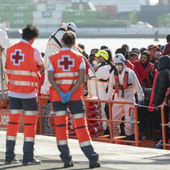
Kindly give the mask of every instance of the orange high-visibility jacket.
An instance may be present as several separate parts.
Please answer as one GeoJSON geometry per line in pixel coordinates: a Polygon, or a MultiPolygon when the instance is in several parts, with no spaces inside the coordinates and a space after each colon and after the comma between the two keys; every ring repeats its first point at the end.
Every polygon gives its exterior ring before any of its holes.
{"type": "MultiPolygon", "coordinates": [[[[54,55],[49,58],[54,69],[54,79],[55,81],[63,92],[68,92],[74,85],[78,79],[79,77],[79,68],[82,61],[82,56],[75,52],[68,50],[61,50],[60,52],[54,55]]],[[[82,100],[83,96],[83,90],[82,85],[72,94],[72,98],[71,101],[80,100],[82,100]]],[[[57,101],[61,101],[61,98],[57,92],[53,87],[51,87],[50,92],[50,98],[51,102],[57,101]]]]}
{"type": "Polygon", "coordinates": [[[34,91],[37,88],[38,84],[38,79],[37,72],[38,70],[36,61],[34,59],[34,50],[35,50],[32,46],[28,44],[23,42],[20,42],[12,46],[7,49],[7,53],[6,66],[9,84],[8,83],[9,90],[13,92],[24,93],[30,93],[34,91]]]}

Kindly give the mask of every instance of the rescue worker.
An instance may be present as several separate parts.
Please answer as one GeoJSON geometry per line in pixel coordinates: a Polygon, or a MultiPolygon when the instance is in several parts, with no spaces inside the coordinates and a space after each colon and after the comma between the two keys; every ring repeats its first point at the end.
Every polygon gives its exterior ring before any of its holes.
{"type": "Polygon", "coordinates": [[[0,47],[3,48],[4,52],[2,52],[1,57],[2,57],[3,65],[5,65],[6,57],[6,50],[9,46],[13,45],[12,44],[9,38],[7,33],[2,29],[0,29],[0,47]]]}
{"type": "Polygon", "coordinates": [[[83,96],[83,92],[82,85],[85,75],[85,64],[83,58],[81,54],[70,49],[75,44],[76,36],[74,32],[68,31],[63,35],[62,42],[62,49],[57,53],[49,58],[48,74],[49,80],[52,86],[50,93],[50,99],[52,103],[55,115],[54,122],[55,120],[55,132],[57,143],[58,148],[61,153],[60,156],[64,164],[64,168],[70,167],[74,166],[70,153],[68,145],[68,135],[67,131],[68,121],[68,115],[66,110],[67,106],[68,106],[72,115],[75,129],[76,129],[76,133],[81,149],[89,160],[89,167],[91,168],[100,167],[99,157],[97,153],[95,153],[91,143],[91,138],[87,129],[87,124],[85,116],[82,102],[83,96]]]}
{"type": "Polygon", "coordinates": [[[55,53],[61,50],[62,46],[61,40],[63,35],[64,35],[65,32],[69,30],[75,32],[77,31],[76,25],[75,24],[71,22],[66,22],[68,23],[62,23],[62,28],[59,29],[53,33],[52,34],[49,39],[47,45],[45,52],[44,60],[45,70],[45,76],[44,83],[41,87],[41,93],[44,97],[44,95],[49,95],[49,90],[50,84],[48,80],[47,67],[48,69],[48,58],[55,53]]]}
{"type": "MultiPolygon", "coordinates": [[[[134,93],[135,95],[135,90],[137,91],[138,99],[140,104],[143,104],[144,99],[144,95],[142,89],[136,76],[133,70],[132,70],[125,66],[125,61],[126,63],[124,56],[119,53],[115,55],[114,59],[114,63],[116,68],[111,74],[109,80],[109,87],[106,99],[111,101],[113,94],[114,96],[114,100],[117,101],[126,101],[135,102],[134,93]]],[[[128,121],[133,121],[133,114],[132,112],[129,116],[129,108],[133,106],[126,104],[113,104],[112,109],[112,114],[113,120],[121,120],[122,117],[125,116],[125,120],[128,121]]],[[[133,124],[129,123],[125,123],[125,129],[126,139],[129,140],[133,140],[134,138],[134,129],[133,124]]],[[[113,136],[119,136],[120,132],[120,130],[119,123],[113,123],[113,136]]]]}
{"type": "Polygon", "coordinates": [[[38,114],[38,105],[36,97],[37,96],[36,91],[38,84],[38,71],[42,71],[44,67],[42,58],[40,53],[38,49],[34,48],[31,46],[36,38],[39,36],[39,31],[37,27],[31,24],[28,25],[22,29],[22,40],[18,43],[15,44],[7,49],[6,69],[7,69],[9,91],[8,95],[9,101],[9,121],[7,126],[6,143],[6,151],[5,164],[18,163],[19,161],[15,156],[14,148],[15,146],[17,134],[19,127],[20,120],[22,115],[22,111],[24,111],[24,142],[23,151],[24,153],[22,163],[24,165],[28,165],[32,164],[32,165],[41,163],[41,161],[34,158],[34,152],[33,154],[34,146],[34,142],[36,130],[36,126],[38,114]]]}
{"type": "MultiPolygon", "coordinates": [[[[11,41],[10,41],[6,32],[2,29],[0,29],[0,51],[1,55],[0,55],[2,60],[2,64],[4,73],[4,75],[6,71],[5,70],[6,55],[6,49],[11,45],[12,45],[11,41]]],[[[7,84],[7,82],[6,75],[3,76],[3,77],[5,81],[5,84],[7,84]]],[[[0,91],[2,91],[1,82],[0,80],[0,91]]],[[[4,90],[6,87],[7,86],[4,86],[4,90]]]]}
{"type": "MultiPolygon", "coordinates": [[[[95,55],[95,60],[97,63],[98,64],[94,71],[95,71],[97,80],[98,91],[99,99],[104,100],[105,100],[106,96],[106,90],[108,86],[108,81],[110,74],[109,68],[106,61],[109,59],[108,53],[104,50],[99,50],[95,55]]],[[[91,78],[90,80],[89,78],[87,83],[88,91],[91,93],[92,97],[96,97],[97,95],[96,93],[95,78],[91,78]]],[[[105,106],[105,105],[103,102],[101,105],[101,113],[102,119],[107,120],[106,114],[104,110],[105,106]]],[[[89,68],[88,73],[90,77],[94,76],[94,74],[92,70],[90,69],[89,68]]],[[[103,129],[106,130],[107,126],[107,122],[103,122],[103,129]]]]}

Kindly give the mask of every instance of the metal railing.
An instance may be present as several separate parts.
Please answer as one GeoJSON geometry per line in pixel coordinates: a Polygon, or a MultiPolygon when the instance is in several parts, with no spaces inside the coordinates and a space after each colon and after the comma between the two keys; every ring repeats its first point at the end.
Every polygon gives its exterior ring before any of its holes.
{"type": "MultiPolygon", "coordinates": [[[[105,100],[86,98],[85,100],[84,98],[85,110],[85,111],[87,122],[90,121],[97,121],[104,122],[102,121],[108,122],[110,129],[110,139],[100,138],[92,138],[92,140],[102,142],[112,143],[116,141],[117,142],[134,144],[136,146],[140,146],[141,141],[139,141],[139,129],[138,112],[137,105],[133,102],[117,101],[109,100],[105,100]],[[135,141],[127,140],[115,140],[113,134],[113,122],[122,123],[130,123],[134,124],[134,127],[135,141]],[[88,103],[93,103],[91,102],[100,103],[108,103],[109,109],[109,120],[100,119],[92,118],[88,118],[88,103]],[[125,104],[132,105],[129,110],[129,115],[133,109],[134,119],[133,121],[117,120],[113,120],[112,117],[112,104],[125,104]]],[[[55,134],[47,134],[43,133],[42,120],[42,118],[47,118],[45,117],[51,118],[55,117],[53,116],[42,115],[42,100],[47,100],[50,98],[46,97],[39,97],[39,134],[42,135],[46,135],[50,136],[55,134]]],[[[72,138],[74,138],[73,136],[72,138]]]]}

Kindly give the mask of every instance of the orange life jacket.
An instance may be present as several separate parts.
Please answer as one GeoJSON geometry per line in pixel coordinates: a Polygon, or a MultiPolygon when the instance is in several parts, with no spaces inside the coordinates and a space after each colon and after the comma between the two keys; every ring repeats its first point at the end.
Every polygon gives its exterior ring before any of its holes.
{"type": "Polygon", "coordinates": [[[116,88],[115,93],[118,93],[118,90],[122,90],[122,97],[124,97],[124,89],[126,89],[133,84],[128,84],[128,71],[125,71],[125,73],[123,79],[123,83],[122,87],[119,83],[119,78],[117,70],[115,68],[114,73],[115,84],[114,88],[115,90],[116,88]]]}
{"type": "MultiPolygon", "coordinates": [[[[79,68],[82,61],[82,56],[70,50],[61,50],[61,51],[57,53],[49,58],[54,69],[54,79],[57,84],[62,91],[66,93],[67,92],[72,88],[78,79],[79,77],[79,68]]],[[[72,98],[71,101],[80,100],[82,100],[84,95],[83,94],[83,89],[82,85],[72,94],[72,98]]],[[[57,92],[53,87],[51,87],[50,92],[50,98],[51,102],[57,101],[61,101],[61,98],[57,92]]]]}
{"type": "Polygon", "coordinates": [[[119,81],[118,73],[116,69],[115,68],[114,72],[115,86],[116,91],[117,90],[126,89],[128,86],[128,72],[126,71],[124,75],[123,82],[123,86],[120,86],[119,81]]]}
{"type": "Polygon", "coordinates": [[[9,85],[8,83],[9,90],[13,92],[24,93],[30,93],[34,91],[35,91],[38,86],[38,79],[37,72],[38,70],[36,61],[34,59],[34,50],[35,50],[32,46],[28,44],[23,42],[20,42],[8,48],[7,51],[6,67],[7,71],[8,79],[9,85]]]}

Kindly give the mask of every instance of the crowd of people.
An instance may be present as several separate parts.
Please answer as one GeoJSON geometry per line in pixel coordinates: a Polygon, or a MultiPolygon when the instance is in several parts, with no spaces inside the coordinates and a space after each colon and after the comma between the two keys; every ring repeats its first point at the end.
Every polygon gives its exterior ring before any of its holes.
{"type": "MultiPolygon", "coordinates": [[[[127,44],[122,44],[122,47],[115,49],[115,53],[111,53],[111,51],[108,47],[104,45],[98,48],[92,49],[90,54],[88,58],[88,61],[93,69],[90,68],[88,64],[86,64],[86,76],[89,77],[87,84],[87,89],[92,96],[93,97],[97,96],[96,92],[95,81],[97,78],[98,91],[98,95],[99,99],[104,100],[127,101],[136,102],[142,107],[142,105],[149,107],[147,109],[146,107],[138,110],[139,114],[139,120],[143,114],[147,113],[148,115],[153,112],[158,113],[154,115],[156,115],[158,120],[155,126],[158,126],[161,132],[161,115],[159,107],[165,100],[167,105],[170,97],[167,90],[169,87],[170,80],[168,77],[170,74],[169,70],[170,68],[169,62],[170,64],[170,50],[169,46],[170,42],[170,35],[166,35],[167,45],[154,45],[152,44],[147,47],[141,47],[140,49],[135,47],[130,48],[127,44]],[[153,108],[157,106],[157,109],[153,108]]],[[[132,105],[113,104],[112,109],[112,116],[114,120],[120,120],[124,119],[127,121],[134,121],[133,112],[129,115],[129,109],[132,105]]],[[[125,140],[134,140],[134,133],[133,124],[129,123],[125,123],[123,131],[119,123],[113,123],[113,136],[126,135],[125,140]]],[[[102,119],[108,119],[109,115],[107,111],[107,105],[101,104],[102,119]]],[[[104,134],[109,134],[107,122],[103,122],[104,134]]],[[[165,122],[168,123],[168,107],[165,107],[165,122]]],[[[166,126],[166,140],[168,143],[169,135],[169,130],[166,126]]],[[[157,140],[162,138],[160,134],[157,140]]]]}
{"type": "MultiPolygon", "coordinates": [[[[166,36],[167,41],[167,45],[150,45],[139,49],[135,47],[130,47],[126,44],[122,44],[122,46],[114,51],[105,45],[100,47],[91,49],[90,55],[86,54],[85,49],[85,45],[81,44],[76,45],[76,35],[77,27],[73,22],[62,23],[62,27],[55,32],[51,34],[48,41],[43,59],[38,49],[32,47],[32,44],[39,35],[39,31],[36,26],[29,24],[21,30],[21,34],[22,38],[20,42],[11,46],[8,36],[3,30],[0,30],[0,36],[4,37],[0,43],[0,50],[5,71],[7,73],[9,105],[9,120],[7,128],[6,151],[5,163],[8,164],[19,162],[15,155],[14,149],[20,120],[23,110],[24,112],[24,144],[23,151],[24,153],[22,163],[23,165],[38,164],[42,162],[34,158],[34,142],[36,125],[38,112],[37,95],[37,89],[39,89],[38,94],[42,96],[49,96],[49,100],[44,103],[51,102],[53,106],[55,117],[55,130],[56,140],[58,148],[61,153],[60,157],[64,163],[65,168],[75,166],[70,154],[68,144],[68,139],[67,128],[68,124],[66,107],[69,107],[72,115],[77,136],[82,151],[89,160],[89,168],[100,167],[99,156],[94,150],[91,142],[91,138],[88,131],[82,101],[84,97],[83,88],[87,90],[92,97],[97,97],[102,100],[113,100],[122,102],[127,101],[138,103],[141,108],[143,105],[150,106],[149,109],[140,109],[139,113],[159,111],[159,107],[164,101],[170,106],[170,95],[168,90],[170,82],[170,35],[166,36]],[[152,88],[148,104],[146,101],[145,93],[152,88]],[[96,92],[96,84],[98,90],[96,92]],[[86,75],[87,79],[84,79],[86,75]]],[[[112,104],[112,116],[114,120],[122,120],[123,118],[128,122],[134,121],[133,110],[129,111],[132,105],[128,104],[112,104]]],[[[113,136],[126,135],[125,140],[134,140],[134,128],[132,123],[125,123],[122,129],[119,122],[113,122],[113,136]]],[[[101,103],[101,119],[105,120],[109,119],[108,108],[107,104],[101,103]]],[[[109,125],[104,120],[102,125],[105,134],[109,134],[109,125]]],[[[167,123],[168,121],[168,106],[165,109],[165,117],[167,123]]],[[[166,137],[167,143],[169,138],[169,129],[166,127],[166,137]]]]}

